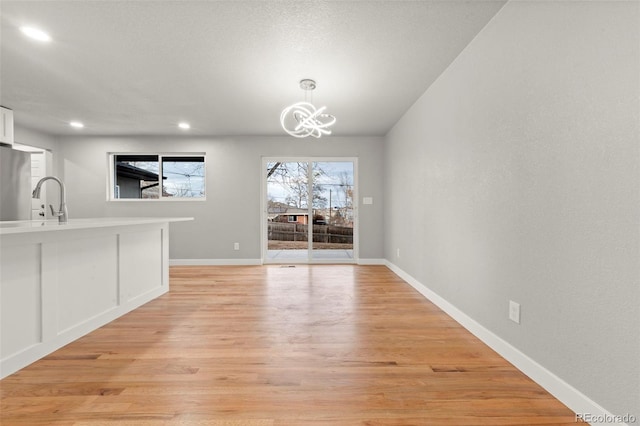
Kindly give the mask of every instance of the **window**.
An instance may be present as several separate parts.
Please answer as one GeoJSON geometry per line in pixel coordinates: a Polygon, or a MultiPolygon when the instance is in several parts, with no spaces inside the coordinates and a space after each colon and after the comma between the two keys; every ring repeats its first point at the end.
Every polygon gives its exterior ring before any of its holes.
{"type": "Polygon", "coordinates": [[[203,154],[110,154],[111,183],[110,188],[111,199],[142,199],[146,200],[205,199],[205,158],[203,154]]]}
{"type": "Polygon", "coordinates": [[[289,215],[288,218],[288,222],[297,222],[297,216],[293,215],[289,215]]]}

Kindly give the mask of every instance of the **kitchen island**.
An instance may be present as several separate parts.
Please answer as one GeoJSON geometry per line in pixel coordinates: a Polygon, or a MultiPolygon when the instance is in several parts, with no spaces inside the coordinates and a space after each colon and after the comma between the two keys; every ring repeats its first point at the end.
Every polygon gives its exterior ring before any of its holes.
{"type": "Polygon", "coordinates": [[[193,218],[96,218],[92,219],[72,219],[62,225],[57,221],[20,221],[0,222],[0,377],[5,377],[59,348],[169,291],[169,222],[187,221],[193,218]]]}

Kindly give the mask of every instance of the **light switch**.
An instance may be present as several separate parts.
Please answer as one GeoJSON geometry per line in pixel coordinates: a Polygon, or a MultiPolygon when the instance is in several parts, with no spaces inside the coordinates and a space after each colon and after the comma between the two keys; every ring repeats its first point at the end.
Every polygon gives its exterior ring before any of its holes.
{"type": "Polygon", "coordinates": [[[373,204],[373,197],[363,197],[363,204],[365,205],[369,205],[373,204]]]}

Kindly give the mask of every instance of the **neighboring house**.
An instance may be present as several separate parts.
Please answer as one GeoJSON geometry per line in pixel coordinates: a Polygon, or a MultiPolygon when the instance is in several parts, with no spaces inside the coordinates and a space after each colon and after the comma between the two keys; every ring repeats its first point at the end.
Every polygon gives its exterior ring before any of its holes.
{"type": "MultiPolygon", "coordinates": [[[[268,221],[273,222],[281,222],[307,224],[309,223],[308,210],[291,206],[278,202],[271,202],[268,207],[268,221]]],[[[319,225],[326,225],[330,224],[340,226],[353,227],[353,210],[345,207],[334,207],[330,213],[328,208],[320,209],[314,209],[313,223],[319,225]]]]}
{"type": "Polygon", "coordinates": [[[285,211],[278,214],[273,218],[273,222],[283,222],[292,223],[307,224],[309,223],[308,216],[308,210],[294,207],[288,207],[285,211]]]}
{"type": "Polygon", "coordinates": [[[290,206],[284,203],[276,202],[270,202],[268,206],[267,216],[269,221],[274,222],[296,223],[303,224],[309,224],[308,215],[308,210],[306,209],[290,206]]]}
{"type": "MultiPolygon", "coordinates": [[[[116,198],[127,199],[156,198],[159,184],[158,174],[150,171],[139,168],[123,162],[116,162],[116,198]]],[[[163,193],[163,196],[172,196],[169,194],[163,193]]]]}

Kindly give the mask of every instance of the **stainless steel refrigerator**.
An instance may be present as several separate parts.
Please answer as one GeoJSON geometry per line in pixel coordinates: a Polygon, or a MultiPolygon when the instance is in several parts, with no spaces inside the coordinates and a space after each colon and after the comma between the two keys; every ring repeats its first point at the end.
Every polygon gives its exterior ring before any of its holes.
{"type": "Polygon", "coordinates": [[[0,145],[0,221],[17,220],[29,220],[31,216],[31,157],[30,153],[12,149],[11,147],[0,145]]]}

